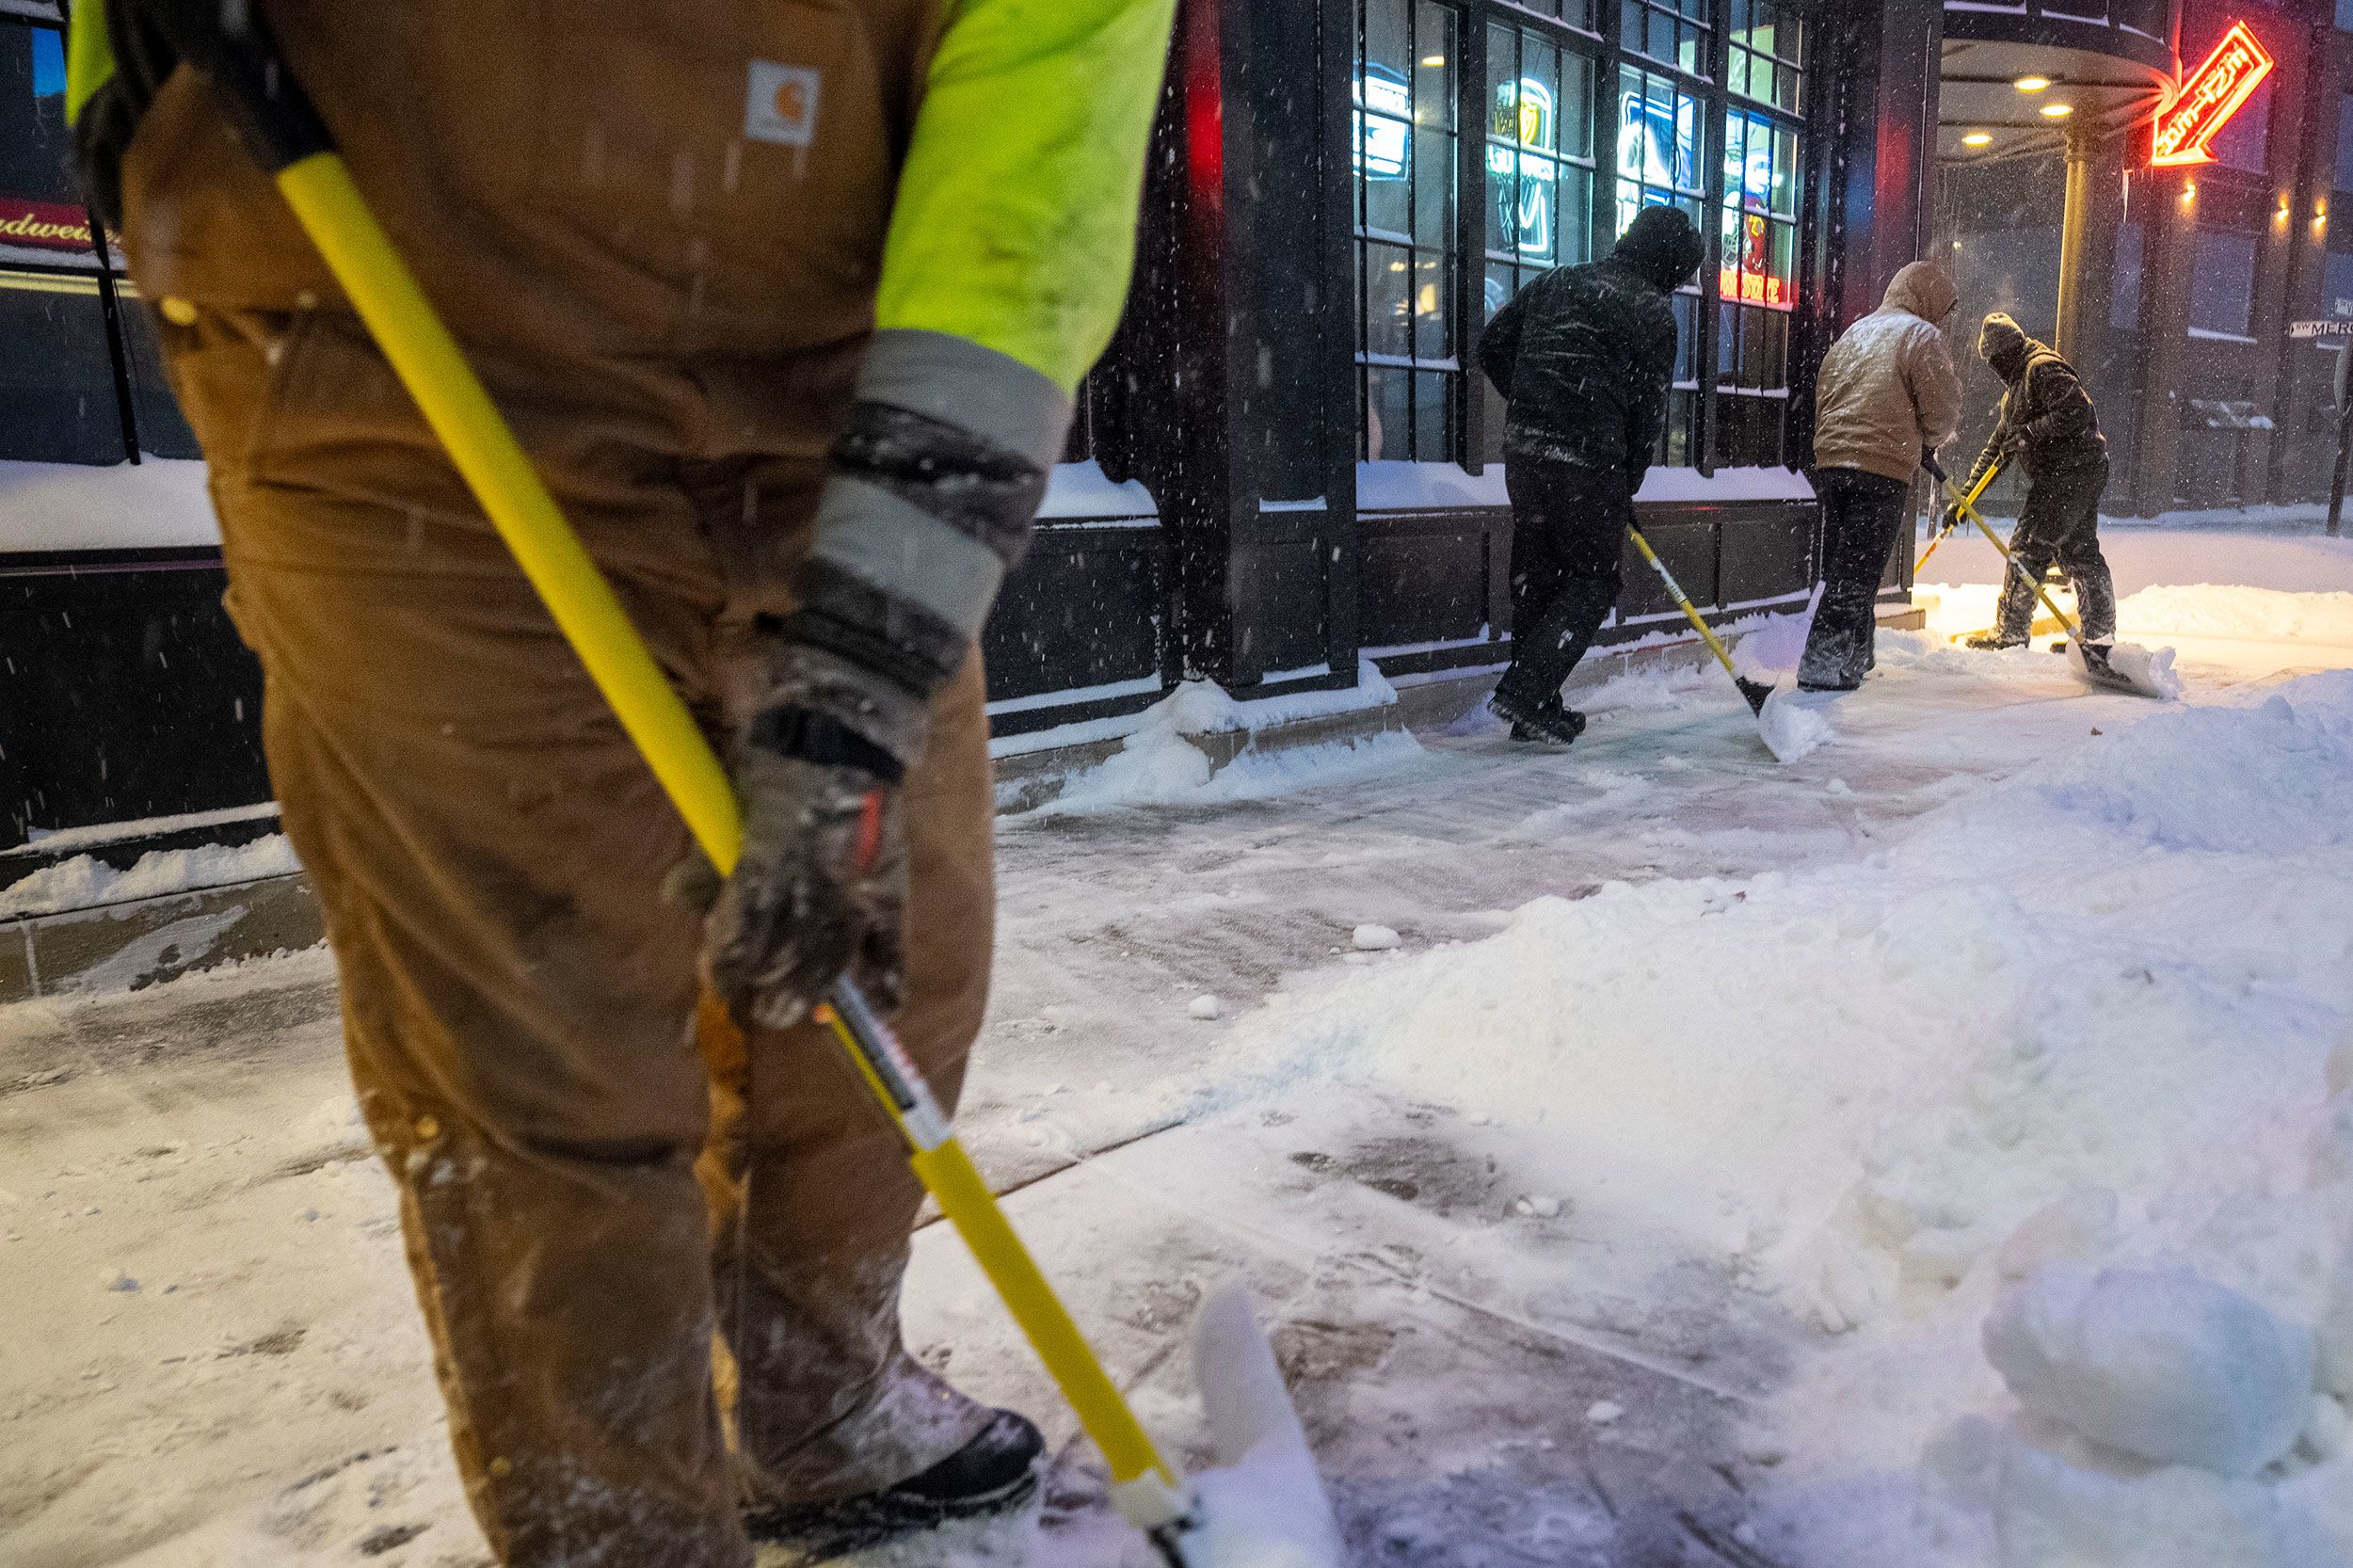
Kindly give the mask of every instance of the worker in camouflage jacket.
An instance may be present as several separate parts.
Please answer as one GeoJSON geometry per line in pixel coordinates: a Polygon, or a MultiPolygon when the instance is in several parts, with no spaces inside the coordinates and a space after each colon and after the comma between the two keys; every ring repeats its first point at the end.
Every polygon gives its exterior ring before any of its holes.
{"type": "Polygon", "coordinates": [[[122,235],[178,397],[208,456],[236,625],[264,667],[267,765],[336,953],[354,1088],[392,1181],[467,1496],[504,1568],[751,1568],[757,1541],[820,1560],[918,1527],[1009,1509],[1034,1492],[1043,1443],[1031,1422],[967,1397],[903,1345],[898,1296],[921,1193],[899,1139],[811,1011],[846,969],[888,1010],[915,1064],[951,1107],[986,1004],[992,944],[991,791],[978,632],[1027,538],[1083,376],[1121,312],[1174,0],[674,0],[662,6],[76,0],[67,92],[88,195],[122,235]],[[745,831],[732,875],[698,874],[685,826],[189,57],[265,20],[379,216],[730,772],[745,831]]]}
{"type": "Polygon", "coordinates": [[[1993,632],[1968,639],[1972,648],[1999,648],[2022,646],[2029,639],[2037,586],[2055,561],[2073,584],[2083,639],[2094,648],[2113,642],[2116,617],[2113,581],[2097,541],[2098,507],[2110,475],[2108,453],[2092,401],[2073,368],[2052,347],[2028,336],[2009,315],[1996,312],[1983,321],[1977,351],[2007,385],[1997,425],[1963,488],[1965,494],[1994,463],[2023,462],[2028,480],[2028,492],[2011,540],[2011,557],[1993,632]]]}
{"type": "Polygon", "coordinates": [[[1479,364],[1509,403],[1503,452],[1514,521],[1511,572],[1515,657],[1491,700],[1515,739],[1566,745],[1585,728],[1583,716],[1563,705],[1561,688],[1618,598],[1626,532],[1633,520],[1633,500],[1661,442],[1676,359],[1677,327],[1669,298],[1694,272],[1705,250],[1693,221],[1678,208],[1647,207],[1637,216],[1609,257],[1598,263],[1560,268],[1537,279],[1496,314],[1479,344],[1479,364]]]}

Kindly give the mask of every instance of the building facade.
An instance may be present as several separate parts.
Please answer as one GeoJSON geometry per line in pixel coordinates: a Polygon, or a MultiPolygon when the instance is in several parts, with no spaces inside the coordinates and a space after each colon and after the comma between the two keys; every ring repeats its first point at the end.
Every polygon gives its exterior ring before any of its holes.
{"type": "MultiPolygon", "coordinates": [[[[1946,6],[1936,248],[1952,258],[1967,307],[2009,310],[2040,337],[2061,336],[2097,398],[2116,470],[2105,510],[2142,517],[2175,509],[2311,502],[2325,498],[2337,444],[2333,372],[2343,342],[2294,337],[2292,323],[2353,315],[2353,222],[2337,187],[2353,187],[2353,5],[2341,0],[2231,0],[2226,4],[2169,4],[2167,0],[2055,0],[2051,3],[1946,6]],[[2209,145],[2212,162],[2155,168],[2148,120],[2172,81],[2198,69],[2235,27],[2256,40],[2271,68],[2209,145]],[[2070,255],[2063,232],[2071,211],[2081,216],[2080,250],[2070,255]]],[[[1994,379],[1979,365],[1969,377],[1977,438],[1990,428],[1994,379]]]]}
{"type": "MultiPolygon", "coordinates": [[[[1802,607],[1814,586],[1819,515],[1806,479],[1813,370],[1838,328],[1873,306],[1888,275],[1930,242],[1941,17],[1933,6],[1881,0],[1185,0],[1152,151],[1135,288],[1116,341],[1090,380],[1035,542],[985,635],[994,725],[1007,736],[1139,712],[1185,678],[1213,679],[1244,697],[1353,684],[1366,659],[1394,680],[1480,677],[1510,658],[1509,516],[1498,462],[1501,408],[1474,370],[1478,332],[1516,288],[1545,268],[1601,256],[1643,204],[1679,205],[1713,238],[1714,261],[1674,302],[1684,339],[1671,423],[1641,505],[1651,539],[1711,616],[1802,607]]],[[[65,168],[56,10],[43,0],[0,0],[0,231],[24,215],[0,264],[0,334],[37,347],[0,360],[0,652],[16,674],[0,724],[0,850],[49,830],[239,806],[267,798],[257,750],[258,682],[216,603],[222,580],[186,433],[158,378],[141,305],[81,206],[65,168]]],[[[1608,643],[1669,632],[1680,619],[1657,578],[1634,556],[1608,643]]],[[[1889,594],[1904,594],[1909,558],[1891,567],[1889,594]]]]}

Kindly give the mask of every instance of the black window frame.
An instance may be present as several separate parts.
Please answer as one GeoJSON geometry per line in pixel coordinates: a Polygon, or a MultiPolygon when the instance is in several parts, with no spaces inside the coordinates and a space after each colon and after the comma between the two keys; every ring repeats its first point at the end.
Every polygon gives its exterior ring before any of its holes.
{"type": "MultiPolygon", "coordinates": [[[[1681,343],[1674,411],[1657,459],[1710,474],[1719,465],[1719,437],[1732,378],[1717,374],[1726,339],[1722,312],[1740,303],[1721,298],[1720,263],[1726,182],[1723,167],[1734,112],[1761,116],[1792,138],[1796,155],[1790,203],[1791,288],[1779,354],[1779,456],[1764,460],[1786,463],[1795,451],[1788,411],[1800,392],[1808,294],[1818,285],[1824,234],[1812,211],[1826,131],[1816,101],[1824,88],[1818,72],[1828,47],[1823,0],[1779,0],[1777,9],[1801,24],[1802,38],[1794,58],[1777,50],[1771,55],[1776,85],[1785,65],[1798,81],[1793,94],[1768,103],[1732,90],[1737,0],[1593,0],[1584,24],[1547,14],[1551,0],[1444,0],[1455,19],[1456,152],[1454,344],[1465,376],[1475,377],[1476,333],[1487,320],[1487,205],[1494,198],[1486,165],[1490,26],[1522,30],[1585,59],[1592,75],[1588,156],[1563,160],[1591,170],[1590,261],[1607,253],[1617,234],[1622,72],[1628,69],[1664,78],[1697,103],[1698,188],[1686,196],[1709,248],[1699,278],[1675,296],[1681,343]],[[1624,46],[1623,24],[1629,8],[1666,11],[1705,44],[1689,72],[1624,46]]],[[[1385,441],[1384,457],[1456,464],[1475,474],[1493,462],[1500,408],[1484,388],[1460,383],[1466,392],[1452,399],[1449,449],[1444,455],[1401,454],[1385,441]]],[[[1360,271],[1353,288],[1359,392],[1353,445],[1360,461],[1366,456],[1363,384],[1366,296],[1360,271]]],[[[1352,182],[1352,248],[1360,243],[1362,213],[1353,147],[1338,166],[1352,182]]],[[[1352,72],[1363,58],[1363,0],[1355,0],[1352,72]]]]}

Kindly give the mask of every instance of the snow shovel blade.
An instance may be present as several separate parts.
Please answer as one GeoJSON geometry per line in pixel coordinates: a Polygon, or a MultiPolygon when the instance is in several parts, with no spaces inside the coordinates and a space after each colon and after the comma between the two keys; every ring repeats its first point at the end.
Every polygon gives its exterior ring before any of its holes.
{"type": "Polygon", "coordinates": [[[2169,648],[2153,651],[2134,644],[2090,645],[2071,642],[2068,647],[2069,659],[2085,680],[2103,689],[2165,701],[2176,699],[2182,693],[2182,682],[2173,671],[2174,650],[2169,648]]]}
{"type": "Polygon", "coordinates": [[[1756,681],[1735,674],[1735,682],[1753,712],[1761,718],[1768,703],[1778,689],[1776,685],[1756,681]]]}
{"type": "MultiPolygon", "coordinates": [[[[1785,764],[1799,761],[1831,738],[1833,728],[1822,713],[1800,700],[1795,694],[1776,687],[1768,689],[1756,713],[1761,740],[1778,761],[1785,764]]],[[[1743,681],[1744,694],[1753,683],[1743,681]]]]}
{"type": "Polygon", "coordinates": [[[1182,1528],[1155,1533],[1155,1541],[1175,1568],[1344,1568],[1344,1548],[1331,1504],[1272,1349],[1240,1285],[1226,1285],[1207,1299],[1195,1326],[1195,1374],[1220,1464],[1191,1477],[1193,1513],[1182,1528]]]}

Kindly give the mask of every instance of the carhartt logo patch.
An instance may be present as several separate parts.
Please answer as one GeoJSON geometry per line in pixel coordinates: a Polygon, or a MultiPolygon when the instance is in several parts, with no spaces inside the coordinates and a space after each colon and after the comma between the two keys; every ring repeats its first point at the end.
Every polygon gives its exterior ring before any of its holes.
{"type": "Polygon", "coordinates": [[[750,64],[744,134],[747,139],[801,149],[811,146],[819,116],[822,79],[818,70],[755,59],[750,64]]]}

